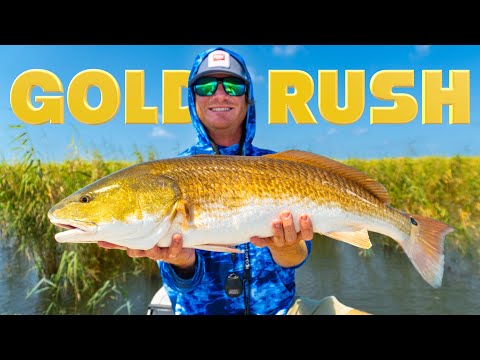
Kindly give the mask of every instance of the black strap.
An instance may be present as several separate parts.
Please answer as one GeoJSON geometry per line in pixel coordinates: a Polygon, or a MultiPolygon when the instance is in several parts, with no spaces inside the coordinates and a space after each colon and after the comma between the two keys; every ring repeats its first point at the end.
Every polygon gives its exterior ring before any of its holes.
{"type": "Polygon", "coordinates": [[[246,243],[244,253],[244,267],[243,280],[240,280],[238,276],[235,272],[236,253],[231,253],[231,257],[233,265],[233,272],[227,278],[225,284],[225,291],[229,297],[237,297],[236,294],[240,295],[242,289],[243,289],[244,301],[245,315],[250,315],[250,288],[251,270],[249,254],[249,248],[248,243],[246,243]]]}
{"type": "Polygon", "coordinates": [[[244,258],[244,274],[243,278],[244,296],[245,311],[245,315],[249,315],[250,313],[250,308],[249,310],[250,304],[249,305],[250,299],[250,286],[251,270],[249,254],[249,243],[245,243],[244,258]]]}
{"type": "MultiPolygon", "coordinates": [[[[249,315],[250,313],[249,306],[250,308],[250,281],[251,274],[248,243],[246,243],[244,254],[245,255],[244,262],[244,273],[243,280],[245,315],[249,315]]],[[[245,124],[239,144],[239,147],[236,155],[244,155],[243,149],[245,140],[246,132],[246,122],[245,124]]],[[[213,150],[216,155],[222,155],[218,149],[217,145],[210,139],[209,139],[213,150]]],[[[232,263],[235,264],[236,254],[231,252],[232,263]]]]}

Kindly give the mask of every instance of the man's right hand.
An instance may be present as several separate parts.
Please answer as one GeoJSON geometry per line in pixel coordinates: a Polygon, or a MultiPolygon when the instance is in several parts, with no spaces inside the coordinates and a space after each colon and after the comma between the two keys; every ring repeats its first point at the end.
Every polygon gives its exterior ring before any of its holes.
{"type": "Polygon", "coordinates": [[[103,241],[98,241],[98,246],[103,248],[125,250],[127,251],[127,255],[133,258],[142,257],[147,257],[153,260],[160,260],[169,263],[174,266],[175,271],[181,278],[188,278],[194,275],[196,257],[195,250],[191,248],[183,248],[183,238],[181,234],[175,234],[172,238],[172,242],[168,248],[163,248],[156,246],[147,250],[142,250],[132,249],[103,241]]]}

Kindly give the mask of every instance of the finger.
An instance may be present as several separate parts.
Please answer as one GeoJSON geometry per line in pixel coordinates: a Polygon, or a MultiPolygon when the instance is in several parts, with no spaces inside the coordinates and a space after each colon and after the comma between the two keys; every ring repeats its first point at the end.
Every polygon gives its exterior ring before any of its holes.
{"type": "Polygon", "coordinates": [[[176,258],[182,250],[183,248],[183,236],[180,234],[174,234],[172,238],[172,241],[167,251],[167,257],[171,259],[176,258]]]}
{"type": "Polygon", "coordinates": [[[272,227],[273,229],[273,242],[275,246],[279,246],[280,247],[285,245],[284,231],[283,230],[282,221],[278,219],[274,220],[272,227]]]}
{"type": "Polygon", "coordinates": [[[297,241],[297,233],[294,224],[292,214],[289,212],[282,212],[281,216],[283,228],[285,242],[287,245],[291,245],[297,241]]]}
{"type": "Polygon", "coordinates": [[[313,236],[314,236],[313,227],[310,217],[307,215],[302,215],[299,221],[301,230],[299,234],[301,240],[303,240],[307,241],[312,240],[313,236]]]}
{"type": "Polygon", "coordinates": [[[144,250],[132,249],[127,249],[127,255],[133,258],[139,257],[143,257],[145,256],[145,252],[144,250]]]}
{"type": "Polygon", "coordinates": [[[165,250],[157,246],[154,246],[153,248],[146,250],[145,251],[145,256],[153,260],[163,260],[165,256],[165,250]]]}
{"type": "Polygon", "coordinates": [[[273,241],[272,237],[263,238],[257,237],[259,236],[255,236],[251,238],[250,241],[254,246],[263,248],[261,247],[269,246],[273,241]]]}
{"type": "Polygon", "coordinates": [[[102,248],[110,249],[114,249],[125,250],[128,248],[123,246],[122,246],[107,242],[103,241],[98,241],[98,246],[102,248]]]}

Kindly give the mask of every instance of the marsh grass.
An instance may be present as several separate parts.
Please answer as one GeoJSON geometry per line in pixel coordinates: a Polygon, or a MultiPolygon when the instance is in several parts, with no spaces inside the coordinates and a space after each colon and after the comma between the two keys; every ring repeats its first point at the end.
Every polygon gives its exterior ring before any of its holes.
{"type": "MultiPolygon", "coordinates": [[[[1,239],[17,250],[17,254],[27,257],[34,265],[39,281],[28,295],[40,294],[51,302],[46,308],[47,314],[88,312],[95,313],[108,301],[117,300],[122,296],[121,285],[124,281],[126,274],[158,276],[158,268],[151,259],[132,259],[122,251],[113,251],[100,248],[96,245],[60,244],[54,240],[54,234],[59,230],[49,223],[47,211],[56,203],[73,192],[106,175],[131,164],[119,161],[105,162],[98,152],[94,152],[90,161],[74,156],[61,163],[42,163],[37,156],[27,133],[19,127],[19,134],[13,139],[20,156],[12,163],[0,162],[0,229],[1,239]]],[[[132,308],[127,298],[122,308],[128,311],[132,308]]],[[[143,161],[140,152],[136,160],[143,161]]]]}
{"type": "MultiPolygon", "coordinates": [[[[455,156],[451,157],[437,157],[433,157],[368,160],[351,159],[344,162],[366,173],[384,185],[389,192],[392,206],[405,212],[427,216],[447,223],[456,230],[447,236],[446,249],[458,251],[462,256],[476,259],[480,257],[480,157],[455,156]]],[[[382,241],[385,246],[399,247],[394,241],[380,234],[372,234],[372,241],[382,241]]]]}
{"type": "MultiPolygon", "coordinates": [[[[80,158],[76,151],[62,163],[42,163],[38,158],[26,132],[19,127],[15,142],[21,155],[17,161],[8,164],[4,161],[0,163],[0,232],[2,240],[7,242],[34,263],[40,281],[27,295],[40,294],[47,299],[46,314],[80,313],[97,313],[109,302],[114,301],[121,304],[114,313],[125,312],[130,313],[132,306],[127,293],[121,289],[128,275],[158,277],[158,269],[154,261],[147,259],[132,259],[122,251],[102,249],[93,244],[60,244],[54,240],[54,235],[58,230],[48,221],[47,212],[56,203],[73,192],[102,177],[132,164],[120,161],[105,161],[99,153],[94,151],[90,160],[80,158]]],[[[480,258],[480,157],[448,157],[405,158],[370,160],[351,159],[342,162],[357,168],[383,184],[390,193],[392,207],[414,214],[420,214],[444,221],[454,227],[456,231],[448,236],[447,249],[458,251],[462,256],[480,258]]],[[[372,243],[382,243],[386,249],[399,249],[394,241],[382,235],[371,233],[372,243]]],[[[141,152],[135,147],[136,162],[144,161],[141,152]]],[[[358,252],[363,256],[376,256],[372,250],[358,252]]],[[[148,161],[157,156],[151,150],[148,154],[148,161]]]]}

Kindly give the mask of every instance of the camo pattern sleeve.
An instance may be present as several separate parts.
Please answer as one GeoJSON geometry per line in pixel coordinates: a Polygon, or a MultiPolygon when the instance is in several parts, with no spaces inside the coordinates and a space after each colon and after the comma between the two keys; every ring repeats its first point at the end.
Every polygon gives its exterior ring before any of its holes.
{"type": "Polygon", "coordinates": [[[194,275],[189,279],[185,279],[178,276],[173,268],[170,264],[161,261],[157,261],[162,271],[162,278],[164,285],[169,284],[172,289],[176,291],[183,292],[187,292],[192,290],[201,282],[203,277],[205,273],[205,264],[204,259],[202,255],[199,250],[196,250],[196,263],[194,275]]]}
{"type": "Polygon", "coordinates": [[[172,303],[173,312],[177,315],[240,315],[245,313],[245,301],[246,289],[249,289],[249,308],[250,314],[267,315],[282,315],[286,314],[293,301],[295,293],[295,269],[303,265],[310,255],[312,246],[311,241],[307,241],[308,256],[303,262],[295,267],[284,268],[275,263],[268,248],[259,248],[249,243],[236,246],[243,251],[248,245],[251,267],[251,278],[247,287],[242,290],[242,295],[234,298],[229,297],[225,291],[225,282],[229,274],[236,273],[243,279],[245,263],[244,254],[238,254],[233,261],[231,254],[225,253],[197,250],[198,261],[196,271],[191,280],[185,280],[178,277],[169,264],[163,262],[159,264],[164,287],[172,303]]]}
{"type": "MultiPolygon", "coordinates": [[[[198,262],[195,273],[192,279],[185,280],[178,277],[171,266],[164,262],[159,262],[160,271],[165,289],[172,303],[174,314],[244,314],[246,301],[244,296],[247,292],[243,288],[243,293],[237,297],[229,297],[225,291],[225,281],[230,274],[235,273],[243,279],[245,264],[244,254],[238,254],[234,257],[227,253],[196,250],[198,262]]],[[[289,268],[284,268],[275,263],[268,248],[259,248],[250,243],[236,246],[243,251],[248,246],[250,258],[251,276],[247,286],[249,297],[249,309],[251,314],[285,314],[293,301],[295,290],[295,269],[303,265],[307,259],[299,265],[289,268]]],[[[186,156],[198,154],[213,154],[217,152],[223,155],[232,155],[259,156],[275,153],[275,151],[254,146],[253,141],[256,130],[256,108],[252,81],[243,59],[240,55],[222,47],[217,47],[201,53],[196,57],[190,73],[190,78],[196,74],[202,62],[211,51],[218,50],[226,51],[243,65],[248,82],[248,99],[249,105],[246,115],[243,142],[229,146],[223,146],[217,145],[214,151],[211,140],[196,111],[195,96],[192,85],[188,87],[188,106],[193,127],[197,135],[197,142],[177,156],[186,156]]],[[[311,241],[307,241],[308,258],[311,252],[311,241]]]]}

